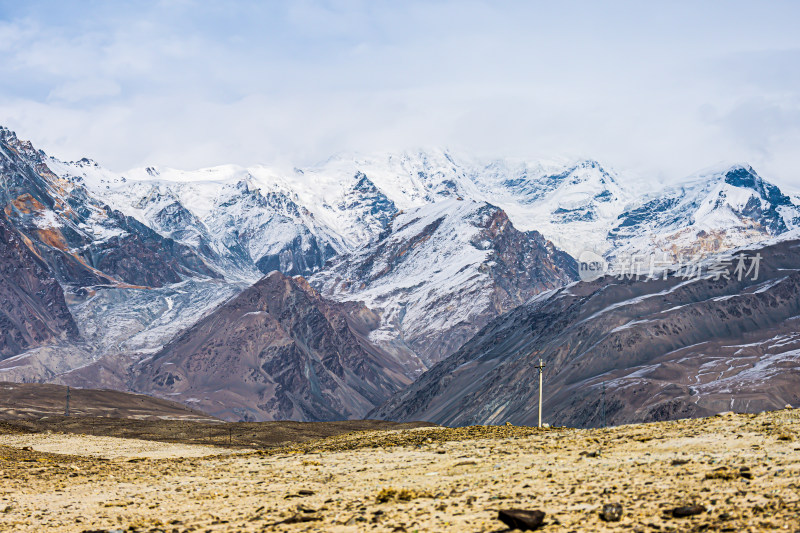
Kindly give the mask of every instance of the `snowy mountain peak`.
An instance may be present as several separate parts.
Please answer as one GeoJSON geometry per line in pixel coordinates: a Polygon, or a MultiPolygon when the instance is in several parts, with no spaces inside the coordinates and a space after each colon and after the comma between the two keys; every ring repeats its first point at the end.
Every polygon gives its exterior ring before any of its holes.
{"type": "Polygon", "coordinates": [[[609,238],[615,246],[614,255],[619,258],[628,255],[664,254],[676,261],[685,256],[707,255],[758,242],[800,227],[800,207],[774,185],[761,178],[748,164],[730,166],[703,171],[680,185],[647,197],[621,215],[617,224],[609,233],[609,238]]]}
{"type": "Polygon", "coordinates": [[[523,233],[514,228],[504,211],[488,203],[472,200],[444,199],[421,207],[397,212],[385,233],[379,239],[352,253],[333,260],[332,264],[311,279],[323,294],[337,299],[363,301],[368,307],[382,310],[382,327],[373,334],[373,340],[389,349],[404,346],[421,357],[420,365],[427,366],[447,355],[491,318],[525,301],[534,294],[575,279],[576,269],[574,259],[557,250],[537,232],[523,233]]]}
{"type": "Polygon", "coordinates": [[[768,201],[777,206],[783,205],[787,206],[792,205],[791,199],[786,195],[784,195],[778,187],[766,181],[758,175],[752,167],[737,166],[729,169],[725,174],[725,182],[732,186],[751,189],[757,192],[763,199],[768,201]]]}

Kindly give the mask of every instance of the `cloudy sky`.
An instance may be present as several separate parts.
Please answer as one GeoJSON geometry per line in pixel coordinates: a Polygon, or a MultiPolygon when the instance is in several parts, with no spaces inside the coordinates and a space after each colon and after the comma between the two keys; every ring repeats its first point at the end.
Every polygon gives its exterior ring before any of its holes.
{"type": "Polygon", "coordinates": [[[800,190],[800,2],[578,2],[382,1],[346,2],[302,1],[280,2],[148,1],[136,2],[78,1],[26,2],[0,0],[0,122],[54,155],[70,160],[88,156],[117,171],[150,163],[187,169],[224,163],[313,164],[336,152],[367,152],[439,145],[482,155],[530,157],[592,157],[620,170],[629,170],[652,179],[672,179],[721,162],[750,162],[761,174],[783,186],[800,190]]]}

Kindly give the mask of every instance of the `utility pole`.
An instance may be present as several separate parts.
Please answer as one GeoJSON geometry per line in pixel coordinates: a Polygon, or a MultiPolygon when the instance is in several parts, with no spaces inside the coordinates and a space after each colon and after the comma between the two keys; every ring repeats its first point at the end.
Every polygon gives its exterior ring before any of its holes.
{"type": "Polygon", "coordinates": [[[605,385],[605,381],[603,381],[602,384],[602,414],[603,426],[605,429],[606,425],[606,419],[605,398],[606,389],[605,385]]]}
{"type": "Polygon", "coordinates": [[[543,394],[542,390],[543,380],[543,370],[545,366],[541,358],[540,359],[539,364],[536,368],[538,369],[539,373],[539,394],[538,417],[538,427],[542,428],[542,402],[543,394]]]}
{"type": "Polygon", "coordinates": [[[70,416],[70,388],[69,386],[67,387],[66,396],[65,416],[68,417],[70,416]]]}

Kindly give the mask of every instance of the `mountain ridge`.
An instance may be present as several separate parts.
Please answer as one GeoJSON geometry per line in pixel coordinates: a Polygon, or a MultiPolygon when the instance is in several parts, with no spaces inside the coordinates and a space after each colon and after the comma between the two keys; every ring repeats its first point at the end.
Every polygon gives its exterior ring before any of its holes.
{"type": "MultiPolygon", "coordinates": [[[[530,161],[471,157],[438,148],[359,156],[340,154],[317,166],[287,169],[227,165],[190,172],[150,166],[118,175],[87,159],[62,162],[0,128],[0,203],[12,234],[47,265],[38,282],[62,287],[64,305],[53,295],[54,316],[52,334],[7,349],[0,377],[129,388],[141,376],[138,385],[161,395],[179,393],[162,366],[150,368],[154,356],[175,349],[175,361],[184,364],[192,341],[208,347],[228,342],[199,326],[224,315],[232,335],[256,338],[270,346],[280,338],[297,347],[285,369],[297,378],[293,392],[255,401],[243,394],[211,400],[213,409],[230,416],[360,417],[403,383],[433,369],[471,343],[490,324],[536,302],[551,301],[552,295],[576,280],[582,251],[591,251],[609,263],[613,273],[630,269],[632,258],[658,258],[662,268],[674,269],[688,261],[701,262],[739,248],[784,241],[800,233],[800,201],[762,178],[750,165],[731,165],[703,171],[671,188],[640,190],[609,167],[593,160],[530,161]],[[284,312],[304,325],[308,338],[334,338],[344,325],[361,348],[353,349],[377,365],[370,387],[320,369],[330,387],[318,390],[298,369],[316,357],[303,349],[306,337],[282,331],[284,312]],[[245,319],[231,316],[232,301],[271,282],[271,291],[287,307],[245,319]],[[276,272],[290,280],[291,289],[277,289],[276,272]],[[268,336],[255,323],[269,321],[275,337],[268,336]],[[64,334],[71,318],[79,335],[64,334]]],[[[727,344],[712,349],[732,361],[727,344]]],[[[252,368],[267,382],[277,375],[252,368]]],[[[231,363],[231,377],[245,368],[231,363]]],[[[185,401],[206,401],[186,393],[185,401]]]]}

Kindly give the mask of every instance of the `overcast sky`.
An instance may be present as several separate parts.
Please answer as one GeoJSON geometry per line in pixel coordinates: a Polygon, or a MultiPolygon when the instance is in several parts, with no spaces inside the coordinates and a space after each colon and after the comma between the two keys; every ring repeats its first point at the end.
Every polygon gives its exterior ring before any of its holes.
{"type": "Polygon", "coordinates": [[[0,122],[54,155],[68,160],[88,156],[117,171],[150,164],[189,169],[224,163],[313,164],[336,152],[368,152],[440,145],[481,155],[532,157],[562,156],[595,158],[619,170],[632,170],[651,179],[672,179],[721,162],[750,162],[765,178],[800,191],[800,2],[480,2],[476,1],[252,2],[175,1],[151,2],[66,1],[38,2],[0,0],[0,122]]]}

